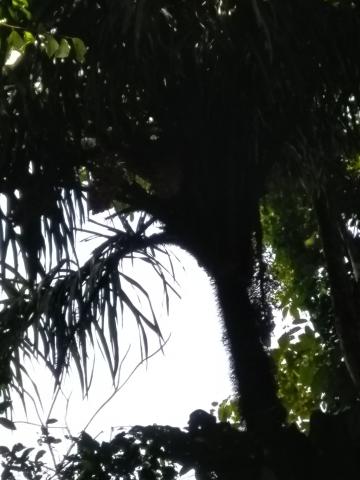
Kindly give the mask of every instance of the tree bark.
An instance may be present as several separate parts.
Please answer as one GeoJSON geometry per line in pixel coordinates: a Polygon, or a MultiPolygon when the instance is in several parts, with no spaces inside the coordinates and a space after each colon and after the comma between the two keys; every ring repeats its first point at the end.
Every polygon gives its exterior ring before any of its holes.
{"type": "Polygon", "coordinates": [[[258,433],[270,433],[281,428],[286,418],[286,413],[277,396],[277,387],[274,374],[274,366],[269,355],[265,350],[261,342],[258,326],[257,312],[250,301],[246,285],[241,280],[241,272],[236,270],[226,275],[215,277],[215,281],[217,288],[218,299],[221,309],[226,333],[227,345],[231,353],[234,382],[240,395],[240,410],[246,421],[248,430],[258,433]]]}
{"type": "Polygon", "coordinates": [[[213,279],[223,319],[225,341],[230,351],[234,384],[240,397],[240,410],[248,429],[259,435],[267,435],[282,427],[286,419],[286,412],[277,395],[277,388],[272,361],[262,342],[260,311],[251,303],[249,292],[253,279],[255,258],[254,235],[258,220],[258,200],[237,203],[237,210],[227,217],[228,210],[223,209],[224,213],[218,223],[214,226],[214,220],[202,222],[202,215],[195,211],[195,218],[192,218],[195,208],[189,211],[188,221],[181,224],[181,230],[177,230],[180,224],[170,219],[166,222],[168,231],[179,244],[193,254],[213,279]]]}
{"type": "Polygon", "coordinates": [[[335,326],[347,367],[352,380],[358,392],[360,393],[360,301],[359,288],[354,277],[353,279],[346,264],[346,258],[349,262],[345,240],[342,233],[346,227],[341,217],[331,199],[321,194],[314,199],[315,206],[327,269],[335,314],[335,326]]]}
{"type": "Polygon", "coordinates": [[[281,428],[287,415],[277,396],[277,388],[271,359],[262,342],[260,311],[251,303],[250,290],[253,285],[257,249],[262,240],[254,238],[259,229],[259,203],[263,188],[263,180],[267,167],[258,153],[257,125],[250,110],[248,123],[240,126],[236,123],[236,132],[230,129],[225,136],[209,139],[208,131],[203,132],[203,141],[197,140],[198,149],[188,148],[183,155],[187,160],[184,166],[182,183],[176,195],[168,200],[163,210],[153,213],[165,223],[165,230],[178,245],[190,252],[213,279],[216,288],[225,331],[224,336],[232,358],[233,379],[240,398],[240,410],[249,430],[263,434],[281,428]]]}

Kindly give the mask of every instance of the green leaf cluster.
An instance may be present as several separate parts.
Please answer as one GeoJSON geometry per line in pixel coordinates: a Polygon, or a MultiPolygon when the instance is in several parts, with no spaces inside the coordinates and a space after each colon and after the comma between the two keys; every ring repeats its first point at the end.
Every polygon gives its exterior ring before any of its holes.
{"type": "Polygon", "coordinates": [[[4,0],[0,7],[0,19],[9,20],[18,23],[16,24],[32,20],[32,15],[30,9],[28,0],[4,0]]]}
{"type": "Polygon", "coordinates": [[[51,30],[47,31],[44,25],[40,22],[35,21],[31,12],[30,6],[28,0],[12,0],[4,3],[0,7],[0,56],[3,66],[13,68],[18,64],[25,54],[29,46],[40,49],[46,53],[49,58],[62,59],[66,59],[72,56],[78,63],[84,63],[87,49],[82,39],[74,36],[63,36],[55,34],[51,30]]]}
{"type": "Polygon", "coordinates": [[[47,32],[44,36],[42,43],[44,49],[49,58],[61,59],[65,59],[69,57],[72,52],[75,59],[80,63],[84,63],[87,49],[84,43],[81,39],[77,37],[61,38],[57,38],[53,35],[47,32]]]}
{"type": "MultiPolygon", "coordinates": [[[[318,409],[334,412],[347,408],[355,402],[357,395],[346,368],[335,329],[335,316],[325,258],[317,219],[308,188],[303,184],[296,187],[286,180],[288,173],[281,181],[279,176],[273,175],[272,193],[264,198],[262,210],[262,222],[265,242],[270,252],[269,268],[275,283],[273,295],[273,304],[282,314],[283,319],[288,325],[288,331],[278,340],[279,346],[272,353],[276,365],[279,388],[279,394],[288,410],[290,420],[295,421],[304,429],[308,428],[311,411],[318,409]],[[309,322],[301,317],[309,318],[309,322]]],[[[351,167],[356,161],[356,155],[354,160],[346,161],[347,175],[356,190],[357,175],[356,168],[351,167]]],[[[356,207],[356,199],[347,203],[345,216],[349,217],[349,223],[356,222],[356,217],[353,212],[356,207]]],[[[338,181],[342,177],[339,171],[338,181]]]]}
{"type": "Polygon", "coordinates": [[[215,407],[217,407],[216,414],[220,422],[228,422],[234,425],[240,425],[241,421],[241,415],[239,409],[239,403],[237,397],[232,396],[225,399],[221,402],[219,404],[215,402],[212,405],[215,407]]]}
{"type": "Polygon", "coordinates": [[[291,329],[280,337],[278,341],[278,347],[271,352],[277,366],[277,376],[279,391],[279,395],[287,409],[290,421],[298,423],[302,430],[307,430],[309,423],[311,414],[315,409],[319,408],[325,395],[328,383],[328,359],[320,338],[308,325],[303,332],[296,339],[294,338],[295,330],[291,329]]]}

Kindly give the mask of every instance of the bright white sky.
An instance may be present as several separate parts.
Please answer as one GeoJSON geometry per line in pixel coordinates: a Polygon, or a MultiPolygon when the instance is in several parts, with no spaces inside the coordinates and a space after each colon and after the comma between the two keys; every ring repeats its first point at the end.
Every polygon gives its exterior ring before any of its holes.
{"type": "MultiPolygon", "coordinates": [[[[126,384],[101,411],[87,429],[90,434],[108,440],[119,427],[128,427],[133,425],[164,424],[181,427],[186,427],[190,412],[199,408],[209,411],[213,401],[221,401],[233,393],[230,377],[228,356],[222,340],[222,326],[214,295],[214,291],[206,274],[189,254],[174,247],[170,249],[180,261],[173,260],[180,299],[173,295],[170,302],[170,316],[166,312],[161,284],[156,282],[156,278],[140,262],[132,267],[128,262],[126,273],[132,276],[152,293],[153,304],[165,339],[172,334],[164,349],[149,360],[147,365],[141,365],[126,384]]],[[[83,400],[76,370],[71,373],[63,385],[63,394],[59,395],[50,416],[58,419],[57,427],[68,427],[68,431],[64,428],[56,428],[50,432],[60,439],[66,432],[76,436],[83,430],[94,413],[113,391],[109,373],[99,350],[97,349],[94,380],[88,398],[83,400]]],[[[18,431],[12,432],[2,427],[0,444],[10,446],[19,441],[25,445],[38,447],[36,442],[40,431],[40,422],[31,401],[27,400],[28,414],[27,419],[19,401],[14,402],[14,419],[18,431]]],[[[124,316],[124,328],[121,332],[121,341],[123,356],[130,349],[122,367],[120,384],[124,381],[140,360],[138,333],[134,319],[124,316]]],[[[53,392],[53,379],[45,368],[33,361],[33,375],[43,403],[43,409],[37,404],[42,423],[48,418],[53,392]]],[[[78,242],[78,256],[85,260],[97,243],[78,242]]],[[[150,343],[150,353],[159,347],[155,336],[150,343]]],[[[60,444],[58,451],[65,452],[60,444]]]]}
{"type": "MultiPolygon", "coordinates": [[[[148,361],[147,366],[143,364],[139,367],[126,385],[99,414],[89,427],[88,432],[93,435],[101,434],[102,439],[108,439],[111,434],[111,427],[129,426],[137,424],[145,425],[154,423],[185,427],[190,413],[197,408],[209,410],[213,401],[220,401],[232,394],[232,386],[230,380],[228,356],[222,341],[222,329],[212,288],[207,276],[191,256],[177,248],[172,248],[181,262],[174,262],[181,300],[173,294],[170,304],[170,316],[166,315],[161,289],[154,301],[155,307],[160,314],[160,324],[165,339],[171,332],[171,337],[164,349],[164,353],[160,352],[148,361]]],[[[76,372],[70,375],[64,385],[65,397],[70,397],[68,410],[65,416],[66,399],[60,395],[50,416],[59,419],[58,425],[63,426],[67,423],[73,435],[79,434],[98,407],[110,396],[113,391],[109,374],[99,352],[96,352],[96,365],[94,381],[88,399],[83,401],[76,372]]],[[[130,350],[123,367],[122,381],[126,379],[129,373],[140,360],[137,331],[134,319],[125,317],[124,334],[122,341],[124,355],[130,344],[130,350]]],[[[39,389],[44,405],[43,411],[39,409],[42,420],[46,420],[51,402],[53,384],[50,374],[41,366],[35,363],[33,377],[39,389]]],[[[2,428],[2,444],[12,445],[19,441],[28,446],[35,445],[40,427],[17,423],[17,432],[11,432],[2,428]]],[[[28,400],[29,411],[27,420],[21,406],[16,402],[13,420],[40,423],[28,400]]],[[[149,281],[147,272],[140,266],[135,266],[135,271],[131,273],[140,283],[149,281]]],[[[54,435],[61,437],[65,430],[54,430],[54,435]]],[[[153,340],[151,351],[157,350],[158,343],[153,340]]],[[[79,249],[88,249],[87,244],[81,243],[79,249]]]]}

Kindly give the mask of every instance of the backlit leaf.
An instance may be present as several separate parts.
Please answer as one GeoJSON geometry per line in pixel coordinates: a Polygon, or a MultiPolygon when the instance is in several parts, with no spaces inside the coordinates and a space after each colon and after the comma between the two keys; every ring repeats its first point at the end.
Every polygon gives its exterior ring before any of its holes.
{"type": "Polygon", "coordinates": [[[24,47],[25,43],[23,39],[16,30],[13,30],[9,35],[7,38],[7,42],[10,50],[11,49],[12,49],[20,51],[24,47]]]}
{"type": "Polygon", "coordinates": [[[45,44],[46,52],[49,57],[50,58],[54,56],[55,52],[57,52],[59,48],[59,44],[55,38],[51,35],[48,35],[46,39],[45,44]]]}
{"type": "Polygon", "coordinates": [[[74,37],[71,39],[73,45],[75,58],[78,62],[82,63],[85,61],[85,57],[87,50],[87,49],[84,43],[80,38],[74,37]]]}
{"type": "Polygon", "coordinates": [[[55,53],[55,57],[60,59],[69,57],[70,50],[71,48],[69,42],[64,38],[62,38],[60,42],[59,47],[56,51],[55,53]]]}

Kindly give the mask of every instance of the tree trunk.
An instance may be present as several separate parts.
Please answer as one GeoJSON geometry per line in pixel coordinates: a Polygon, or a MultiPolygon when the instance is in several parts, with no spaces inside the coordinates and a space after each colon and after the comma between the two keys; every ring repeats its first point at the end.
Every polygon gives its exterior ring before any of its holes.
{"type": "Polygon", "coordinates": [[[227,343],[231,353],[234,381],[240,396],[240,410],[246,421],[248,429],[257,433],[269,433],[279,429],[285,420],[286,414],[277,396],[277,388],[274,375],[274,368],[270,356],[265,350],[260,340],[261,336],[258,326],[258,313],[251,303],[246,285],[241,280],[241,272],[236,270],[214,279],[217,287],[218,300],[222,311],[227,343]]]}
{"type": "Polygon", "coordinates": [[[209,131],[203,131],[203,141],[196,138],[198,149],[188,148],[182,157],[186,158],[181,185],[176,195],[167,201],[166,208],[157,214],[166,226],[166,231],[176,243],[191,253],[212,277],[216,288],[224,326],[224,337],[231,354],[234,382],[240,397],[240,409],[248,428],[261,434],[281,427],[287,416],[277,396],[277,390],[272,361],[262,342],[263,336],[261,311],[253,305],[250,297],[253,292],[254,268],[261,240],[255,236],[259,229],[259,203],[263,188],[263,180],[268,166],[263,164],[258,152],[258,133],[256,121],[249,110],[248,122],[240,127],[236,122],[236,131],[230,128],[225,136],[209,139],[209,131]]]}
{"type": "Polygon", "coordinates": [[[321,194],[314,201],[323,247],[335,313],[335,326],[347,367],[353,382],[360,394],[360,304],[359,287],[354,278],[352,278],[346,263],[348,255],[345,240],[342,233],[346,227],[340,215],[330,199],[321,194]]]}
{"type": "Polygon", "coordinates": [[[259,310],[252,305],[249,293],[254,277],[255,249],[255,233],[258,222],[258,202],[256,198],[245,202],[238,202],[235,213],[223,208],[220,216],[203,220],[204,216],[193,207],[185,212],[189,213],[178,230],[180,223],[167,219],[167,230],[180,245],[194,255],[200,263],[211,276],[214,282],[225,328],[224,337],[230,352],[235,386],[240,396],[240,410],[248,429],[259,435],[270,433],[281,428],[286,418],[286,413],[277,396],[277,389],[272,361],[262,342],[261,318],[259,310]]]}

